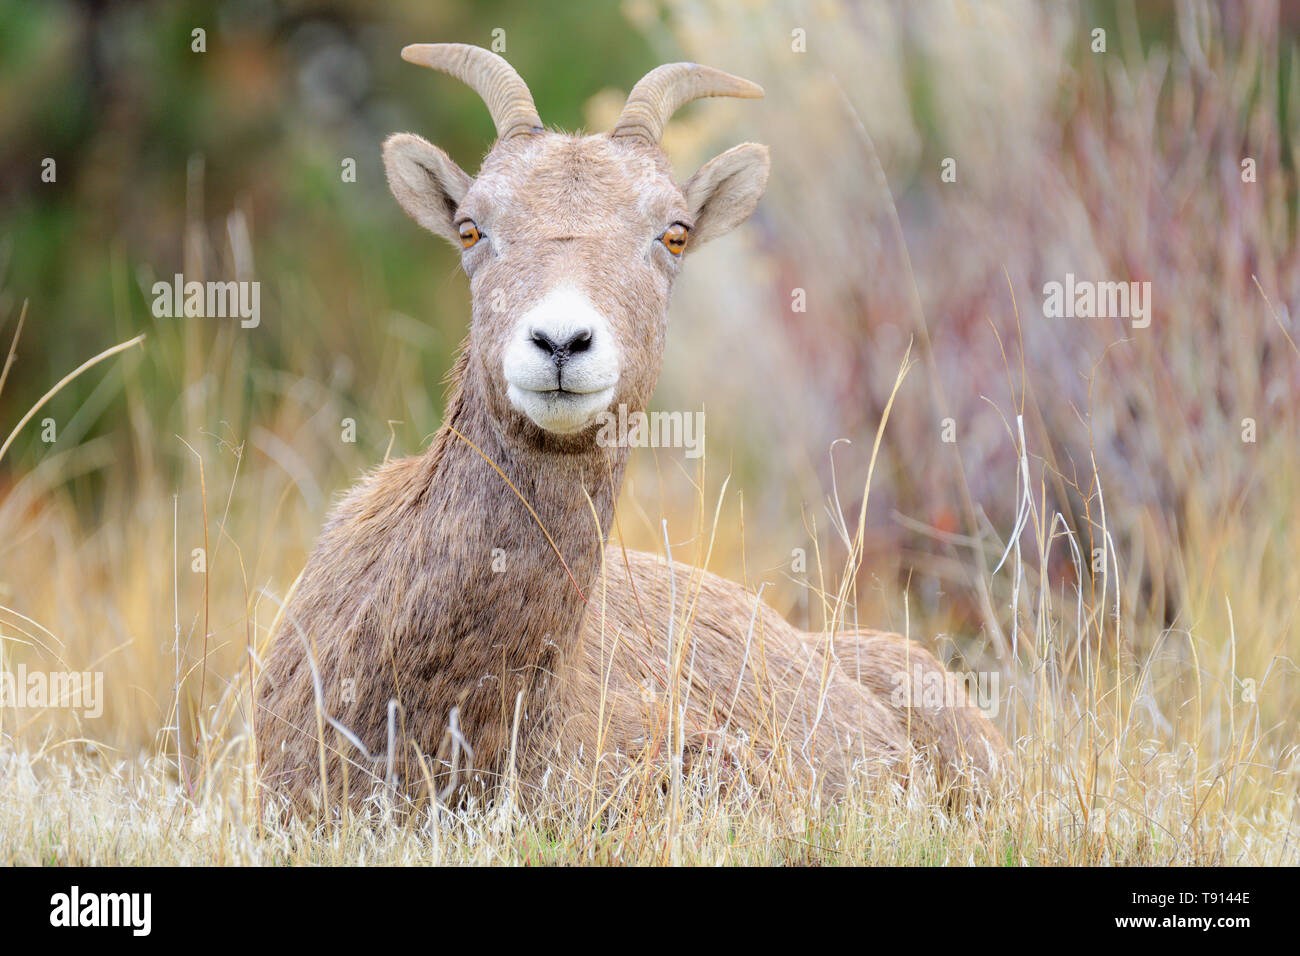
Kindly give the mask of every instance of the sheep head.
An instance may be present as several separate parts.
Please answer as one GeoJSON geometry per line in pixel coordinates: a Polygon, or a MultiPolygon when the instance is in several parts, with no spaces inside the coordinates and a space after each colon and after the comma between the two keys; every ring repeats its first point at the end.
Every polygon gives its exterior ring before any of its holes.
{"type": "Polygon", "coordinates": [[[659,142],[666,120],[687,101],[706,96],[760,97],[760,86],[697,64],[668,64],[651,71],[633,89],[611,133],[579,136],[544,129],[525,83],[503,58],[481,48],[456,44],[420,44],[404,48],[403,59],[454,75],[479,92],[489,108],[499,136],[475,177],[468,175],[442,150],[412,133],[393,134],[384,144],[384,161],[390,186],[399,203],[416,222],[459,247],[474,299],[465,375],[473,376],[480,397],[507,436],[563,450],[588,446],[599,414],[625,403],[632,412],[644,409],[656,384],[662,360],[670,290],[686,256],[706,241],[729,231],[750,216],[765,188],[770,163],[766,146],[746,143],[720,154],[679,186],[659,142]]]}

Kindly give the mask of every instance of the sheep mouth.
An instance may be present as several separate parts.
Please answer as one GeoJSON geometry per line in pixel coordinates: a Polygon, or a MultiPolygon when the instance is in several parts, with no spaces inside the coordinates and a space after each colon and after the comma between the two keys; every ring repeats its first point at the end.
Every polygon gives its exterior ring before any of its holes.
{"type": "Polygon", "coordinates": [[[579,398],[612,390],[612,386],[596,386],[586,389],[578,389],[570,388],[559,385],[549,388],[531,388],[510,383],[512,388],[522,391],[544,396],[579,398]]]}
{"type": "Polygon", "coordinates": [[[542,429],[559,434],[572,434],[592,424],[598,415],[609,407],[615,392],[615,387],[611,385],[588,391],[577,391],[559,386],[549,389],[530,389],[510,384],[506,393],[511,405],[542,429]]]}

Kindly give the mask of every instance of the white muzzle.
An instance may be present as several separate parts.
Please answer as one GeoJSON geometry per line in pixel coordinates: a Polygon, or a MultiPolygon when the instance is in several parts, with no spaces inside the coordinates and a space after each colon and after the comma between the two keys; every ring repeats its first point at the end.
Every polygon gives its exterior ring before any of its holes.
{"type": "Polygon", "coordinates": [[[611,403],[620,374],[619,351],[607,321],[584,294],[568,284],[556,287],[519,319],[504,353],[503,368],[509,402],[544,430],[564,434],[576,432],[590,424],[611,403]]]}

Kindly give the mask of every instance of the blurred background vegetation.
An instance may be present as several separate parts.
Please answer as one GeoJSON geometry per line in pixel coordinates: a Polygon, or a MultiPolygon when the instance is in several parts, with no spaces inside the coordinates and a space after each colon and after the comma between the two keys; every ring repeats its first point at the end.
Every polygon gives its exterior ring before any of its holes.
{"type": "Polygon", "coordinates": [[[99,351],[144,331],[145,343],[80,377],[41,411],[58,425],[53,444],[30,424],[0,463],[0,602],[43,624],[78,668],[97,662],[138,694],[109,701],[121,743],[147,741],[168,711],[176,670],[202,668],[215,693],[266,626],[314,540],[332,495],[386,455],[418,453],[439,425],[445,376],[466,327],[469,294],[453,251],[406,220],[384,185],[378,146],[390,131],[416,130],[473,172],[493,133],[486,109],[467,87],[398,59],[406,42],[493,43],[498,31],[548,125],[606,129],[631,84],[657,63],[691,58],[761,82],[765,101],[695,103],[672,123],[663,144],[683,177],[718,151],[747,139],[772,144],[774,176],[752,222],[691,257],[675,294],[667,359],[655,407],[708,411],[707,473],[669,451],[639,453],[630,472],[618,533],[632,545],[659,547],[659,516],[669,516],[678,557],[714,542],[710,568],[755,585],[798,622],[820,626],[817,557],[829,583],[844,565],[838,514],[856,522],[873,437],[910,342],[915,363],[895,401],[870,497],[859,603],[865,621],[922,635],[958,664],[1001,667],[1026,699],[1042,660],[1070,668],[1084,646],[1151,665],[1127,690],[1154,734],[1220,741],[1209,724],[1184,725],[1192,683],[1212,674],[1219,707],[1232,701],[1242,674],[1273,682],[1254,719],[1281,753],[1295,738],[1293,658],[1300,653],[1300,450],[1300,254],[1297,243],[1298,7],[1290,2],[1035,3],[688,0],[605,2],[32,2],[0,0],[0,350],[6,354],[25,300],[29,312],[0,401],[0,437],[62,375],[99,351]],[[194,280],[254,275],[262,282],[261,324],[153,317],[149,287],[179,271],[194,280]],[[1152,282],[1153,324],[1044,318],[1042,286],[1070,272],[1091,280],[1152,282]],[[1051,599],[1067,625],[1057,645],[1042,618],[1051,599]],[[1018,539],[1024,562],[1001,567],[998,557],[1018,539]],[[209,554],[204,574],[188,574],[195,547],[209,554]],[[1257,422],[1257,442],[1242,442],[1242,419],[1257,422]],[[1244,157],[1256,160],[1256,182],[1241,181],[1244,157]],[[44,158],[56,160],[56,182],[41,182],[44,158]],[[956,183],[940,180],[944,159],[955,159],[956,183]],[[341,439],[346,418],[357,420],[356,444],[341,439]],[[716,536],[708,527],[728,475],[716,536]],[[206,53],[191,51],[196,28],[206,30],[206,53]]]}
{"type": "MultiPolygon", "coordinates": [[[[383,136],[400,129],[420,130],[472,169],[491,141],[493,127],[478,97],[453,81],[443,83],[398,59],[400,47],[421,38],[492,44],[494,27],[505,28],[510,59],[529,77],[539,107],[555,125],[579,127],[585,100],[604,85],[627,88],[655,63],[647,43],[612,3],[547,5],[526,2],[438,3],[239,2],[4,2],[0,6],[0,200],[2,204],[0,319],[11,332],[23,298],[32,300],[31,324],[4,395],[5,408],[22,410],[97,346],[142,330],[167,339],[177,330],[158,327],[150,312],[152,280],[195,269],[194,278],[234,278],[227,218],[237,212],[247,222],[267,322],[242,343],[258,367],[284,368],[286,351],[299,348],[311,365],[296,371],[347,383],[342,392],[360,405],[373,406],[377,358],[394,320],[419,355],[417,382],[438,383],[449,365],[467,314],[465,288],[448,282],[457,264],[453,252],[413,231],[387,192],[378,151],[383,136]],[[57,182],[41,182],[43,158],[55,159],[57,182]],[[206,30],[206,53],[192,52],[192,30],[206,30]],[[355,160],[355,183],[343,182],[340,165],[355,160]]],[[[81,419],[76,439],[119,430],[125,413],[120,384],[81,419]]],[[[186,385],[154,367],[142,391],[156,422],[171,414],[186,385]]],[[[427,431],[436,427],[440,388],[414,391],[402,412],[427,431]]],[[[50,408],[61,424],[78,415],[98,378],[73,384],[50,408]]],[[[49,451],[38,439],[18,445],[8,467],[28,466],[49,451]]],[[[196,334],[203,355],[221,333],[215,320],[196,334]]],[[[265,393],[250,386],[246,415],[258,415],[265,393]]]]}

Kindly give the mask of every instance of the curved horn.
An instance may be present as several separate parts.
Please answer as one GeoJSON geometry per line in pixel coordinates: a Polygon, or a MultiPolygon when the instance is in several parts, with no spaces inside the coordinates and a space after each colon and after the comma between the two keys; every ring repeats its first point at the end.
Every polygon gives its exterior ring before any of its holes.
{"type": "Polygon", "coordinates": [[[712,68],[693,63],[674,63],[659,66],[644,76],[634,87],[610,136],[640,138],[652,143],[658,143],[669,118],[685,104],[702,97],[725,96],[745,98],[758,98],[764,95],[762,88],[754,83],[712,68]]]}
{"type": "Polygon", "coordinates": [[[485,101],[495,125],[499,139],[503,140],[517,135],[541,131],[542,126],[529,89],[517,72],[499,55],[476,46],[449,43],[445,44],[415,44],[404,47],[400,53],[404,60],[452,75],[469,86],[485,101]]]}

